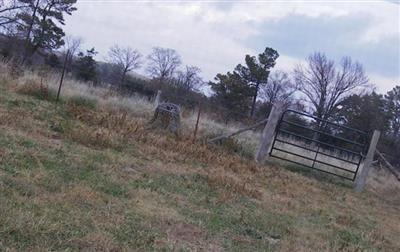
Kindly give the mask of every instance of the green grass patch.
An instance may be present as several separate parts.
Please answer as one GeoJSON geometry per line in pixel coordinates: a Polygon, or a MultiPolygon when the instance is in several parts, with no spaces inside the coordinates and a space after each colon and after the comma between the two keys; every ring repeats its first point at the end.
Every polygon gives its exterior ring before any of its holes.
{"type": "Polygon", "coordinates": [[[0,231],[1,241],[1,246],[6,248],[8,247],[26,251],[35,248],[43,248],[43,244],[49,250],[70,250],[74,246],[68,242],[75,237],[82,237],[89,232],[93,231],[94,227],[90,217],[86,215],[76,214],[75,210],[70,205],[56,203],[44,205],[39,205],[29,202],[26,202],[18,204],[10,205],[7,208],[3,208],[0,217],[0,221],[2,228],[0,231]]]}
{"type": "Polygon", "coordinates": [[[344,229],[340,229],[336,231],[334,235],[334,239],[330,241],[330,244],[332,248],[338,249],[344,251],[377,251],[374,247],[369,241],[365,239],[363,233],[365,234],[365,230],[358,230],[350,228],[346,228],[344,229]]]}
{"type": "MultiPolygon", "coordinates": [[[[146,226],[143,220],[143,216],[140,216],[129,210],[125,214],[123,224],[114,228],[110,229],[109,231],[113,236],[116,241],[120,244],[126,247],[130,247],[139,250],[143,251],[154,250],[154,243],[156,239],[163,237],[155,228],[151,228],[152,225],[151,220],[146,220],[146,226]]],[[[153,223],[154,226],[157,226],[157,223],[153,223]]]]}
{"type": "Polygon", "coordinates": [[[335,185],[347,188],[352,188],[353,184],[350,180],[347,180],[334,175],[329,174],[318,170],[293,163],[292,163],[288,161],[283,161],[274,159],[274,160],[270,163],[284,168],[288,170],[316,180],[325,183],[335,184],[335,185]]]}
{"type": "Polygon", "coordinates": [[[189,176],[187,175],[173,175],[163,174],[156,176],[146,175],[142,178],[129,183],[135,188],[149,189],[167,197],[177,193],[187,199],[194,208],[202,209],[194,212],[192,208],[183,207],[171,200],[171,207],[178,209],[179,212],[186,217],[189,222],[202,227],[213,237],[218,237],[223,241],[223,245],[228,251],[235,250],[262,250],[266,248],[271,249],[277,246],[270,244],[268,240],[272,237],[276,239],[281,239],[287,236],[290,232],[290,228],[294,222],[290,217],[279,213],[264,211],[260,211],[260,206],[255,202],[245,197],[237,196],[232,200],[227,202],[219,202],[219,192],[208,185],[205,177],[198,175],[189,176]],[[244,237],[253,241],[247,244],[233,241],[231,237],[244,237]]]}

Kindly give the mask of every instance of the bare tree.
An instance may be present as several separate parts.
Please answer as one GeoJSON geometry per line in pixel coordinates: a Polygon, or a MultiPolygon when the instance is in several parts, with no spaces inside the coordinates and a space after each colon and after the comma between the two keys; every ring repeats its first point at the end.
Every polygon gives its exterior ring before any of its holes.
{"type": "Polygon", "coordinates": [[[120,84],[121,86],[124,82],[127,74],[128,73],[132,71],[141,67],[142,63],[141,59],[142,55],[136,50],[129,47],[126,47],[122,48],[117,45],[115,45],[110,48],[108,55],[109,55],[109,61],[113,64],[119,67],[121,74],[120,84]]]}
{"type": "Polygon", "coordinates": [[[81,46],[82,42],[82,38],[78,37],[74,37],[74,36],[69,35],[64,38],[65,45],[64,43],[63,48],[65,52],[69,51],[72,56],[76,54],[79,50],[81,46]]]}
{"type": "Polygon", "coordinates": [[[276,71],[270,74],[269,79],[267,85],[262,86],[260,90],[261,98],[267,102],[271,104],[275,103],[277,101],[282,101],[286,103],[288,102],[290,97],[297,91],[297,89],[294,82],[290,79],[288,74],[282,71],[276,71]]]}
{"type": "Polygon", "coordinates": [[[171,77],[174,73],[177,67],[179,67],[181,63],[180,57],[176,51],[172,49],[166,48],[154,47],[151,54],[147,57],[149,62],[147,70],[153,78],[157,78],[161,82],[162,82],[171,77]]]}
{"type": "Polygon", "coordinates": [[[186,66],[184,71],[179,71],[177,74],[177,84],[182,88],[187,91],[194,90],[198,90],[201,86],[204,83],[202,79],[199,75],[201,71],[199,67],[193,66],[186,66]]]}
{"type": "Polygon", "coordinates": [[[18,17],[17,14],[18,10],[22,9],[28,6],[28,5],[24,3],[20,3],[19,1],[13,0],[0,0],[0,27],[5,27],[10,24],[16,23],[18,21],[18,17]]]}
{"type": "Polygon", "coordinates": [[[313,111],[316,116],[325,120],[330,118],[343,100],[348,96],[359,90],[365,88],[368,84],[368,79],[365,74],[362,65],[357,62],[352,62],[351,57],[343,57],[339,65],[336,65],[334,61],[327,58],[325,54],[317,52],[308,57],[306,65],[298,65],[295,70],[294,73],[296,83],[300,92],[305,95],[306,100],[310,105],[313,111]]]}
{"type": "Polygon", "coordinates": [[[65,43],[63,46],[63,53],[66,55],[68,51],[67,68],[70,68],[71,66],[72,60],[73,62],[74,57],[80,49],[82,42],[82,38],[78,37],[74,37],[69,35],[64,38],[65,43]]]}

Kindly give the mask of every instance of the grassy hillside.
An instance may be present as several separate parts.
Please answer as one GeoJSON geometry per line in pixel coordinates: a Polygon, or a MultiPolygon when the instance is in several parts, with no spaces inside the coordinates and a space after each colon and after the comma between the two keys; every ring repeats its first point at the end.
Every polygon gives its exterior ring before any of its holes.
{"type": "Polygon", "coordinates": [[[231,152],[227,148],[206,146],[192,141],[186,132],[179,138],[145,128],[150,113],[137,114],[123,106],[104,106],[104,101],[94,95],[90,98],[72,95],[55,105],[53,91],[41,87],[36,80],[16,80],[3,76],[0,82],[0,251],[48,251],[52,250],[85,251],[129,251],[133,250],[190,251],[195,250],[216,251],[397,251],[400,246],[400,202],[399,187],[383,174],[370,181],[367,191],[361,194],[352,193],[351,185],[294,167],[284,167],[276,162],[258,166],[252,160],[231,152]]]}

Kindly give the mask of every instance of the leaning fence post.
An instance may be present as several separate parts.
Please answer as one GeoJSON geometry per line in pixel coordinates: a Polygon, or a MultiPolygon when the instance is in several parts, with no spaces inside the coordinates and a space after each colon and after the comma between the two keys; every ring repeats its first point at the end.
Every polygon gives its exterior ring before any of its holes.
{"type": "Polygon", "coordinates": [[[275,130],[277,126],[284,109],[284,103],[280,101],[274,103],[271,110],[267,123],[262,133],[262,134],[259,147],[256,154],[255,159],[256,162],[261,163],[265,161],[266,159],[271,145],[275,134],[275,130]]]}
{"type": "Polygon", "coordinates": [[[380,135],[380,131],[375,130],[372,137],[367,154],[366,158],[365,158],[363,166],[359,175],[357,176],[355,185],[354,189],[356,192],[360,192],[364,190],[364,189],[369,172],[372,166],[372,164],[377,145],[380,135]]]}
{"type": "Polygon", "coordinates": [[[193,140],[193,144],[196,140],[197,134],[199,122],[200,121],[201,109],[201,103],[199,103],[197,118],[195,126],[193,140]]]}
{"type": "Polygon", "coordinates": [[[56,98],[56,102],[60,101],[59,100],[61,89],[63,83],[66,67],[70,52],[71,51],[67,50],[62,71],[62,75],[61,76],[58,90],[56,98]]]}

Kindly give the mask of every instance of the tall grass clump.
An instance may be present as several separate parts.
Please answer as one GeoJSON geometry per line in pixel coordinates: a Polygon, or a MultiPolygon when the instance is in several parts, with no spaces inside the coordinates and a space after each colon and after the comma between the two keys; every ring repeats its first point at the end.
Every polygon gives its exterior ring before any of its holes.
{"type": "MultiPolygon", "coordinates": [[[[60,95],[62,99],[77,103],[81,103],[81,105],[92,107],[98,107],[110,109],[128,109],[134,116],[145,117],[150,116],[155,106],[146,99],[139,96],[124,96],[115,91],[103,86],[95,86],[88,83],[77,80],[68,75],[64,79],[60,95]]],[[[41,85],[45,86],[48,90],[48,92],[54,93],[58,90],[60,78],[60,74],[56,72],[47,72],[44,76],[38,73],[39,72],[25,70],[14,82],[17,89],[30,89],[26,92],[32,93],[36,90],[40,90],[41,85]]]]}
{"type": "Polygon", "coordinates": [[[73,96],[68,99],[68,103],[75,104],[73,105],[85,107],[92,110],[95,110],[97,106],[97,100],[92,98],[88,98],[80,95],[76,96],[73,96]]]}
{"type": "Polygon", "coordinates": [[[11,77],[10,74],[10,68],[8,62],[3,60],[4,61],[0,61],[0,81],[2,84],[7,83],[8,83],[11,77]]]}

